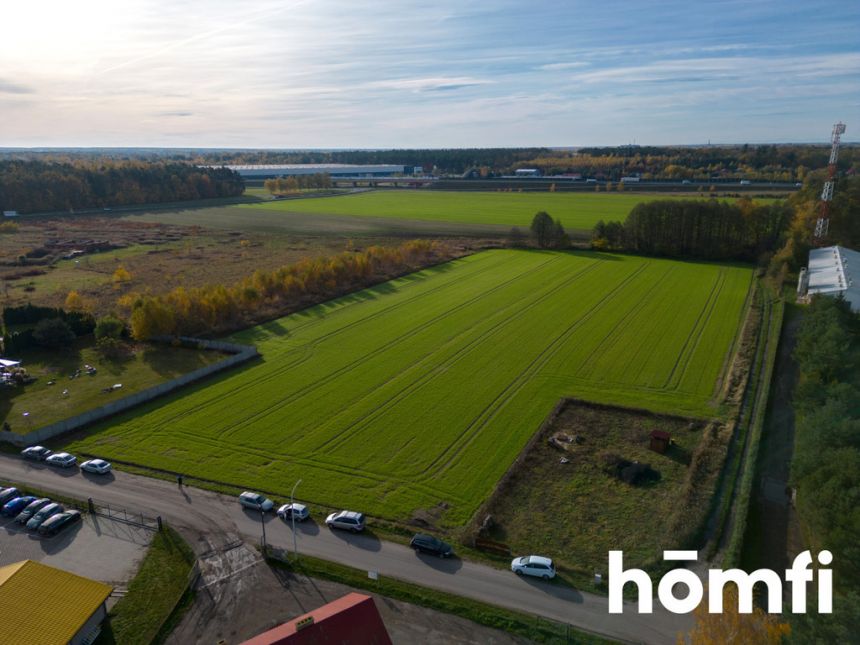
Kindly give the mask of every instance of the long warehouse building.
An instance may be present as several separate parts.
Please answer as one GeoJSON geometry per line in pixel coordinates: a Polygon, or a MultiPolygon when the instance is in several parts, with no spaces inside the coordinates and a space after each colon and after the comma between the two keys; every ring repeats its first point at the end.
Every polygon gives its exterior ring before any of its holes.
{"type": "Polygon", "coordinates": [[[388,164],[370,165],[336,164],[275,164],[273,165],[230,165],[226,167],[239,173],[242,177],[259,179],[324,173],[334,177],[364,177],[387,176],[406,173],[411,174],[414,169],[410,166],[388,164]]]}
{"type": "Polygon", "coordinates": [[[860,311],[860,283],[854,278],[860,278],[860,254],[856,251],[839,246],[812,249],[809,254],[808,268],[801,271],[798,291],[800,296],[811,295],[818,293],[836,297],[840,295],[849,303],[853,311],[860,311]]]}

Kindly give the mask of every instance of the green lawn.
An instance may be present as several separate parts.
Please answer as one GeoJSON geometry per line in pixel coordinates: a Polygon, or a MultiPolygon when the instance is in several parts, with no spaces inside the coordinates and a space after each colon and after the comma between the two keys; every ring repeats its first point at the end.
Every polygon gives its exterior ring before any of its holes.
{"type": "Polygon", "coordinates": [[[136,576],[129,586],[127,594],[111,609],[109,625],[97,641],[97,645],[147,645],[153,642],[160,628],[169,616],[187,588],[195,557],[190,547],[173,529],[165,526],[162,531],[156,533],[136,576]]]}
{"type": "Polygon", "coordinates": [[[138,345],[133,355],[125,359],[111,360],[103,358],[90,341],[79,341],[72,349],[59,351],[33,350],[15,356],[37,381],[31,385],[0,390],[0,415],[15,432],[24,433],[100,406],[224,358],[222,353],[156,345],[138,345]],[[82,370],[85,363],[96,367],[97,371],[92,377],[82,370]],[[124,387],[107,394],[101,390],[119,383],[124,387]],[[69,378],[78,368],[83,373],[75,379],[69,378]]]}
{"type": "Polygon", "coordinates": [[[535,193],[412,191],[371,191],[346,196],[284,200],[244,206],[242,208],[290,213],[370,217],[455,223],[528,227],[534,214],[542,209],[560,220],[567,229],[589,230],[600,220],[624,220],[629,212],[637,203],[659,199],[678,199],[672,196],[657,194],[593,193],[535,193]]]}
{"type": "Polygon", "coordinates": [[[107,423],[70,445],[69,449],[284,494],[302,477],[301,496],[312,503],[357,508],[378,516],[403,520],[416,509],[446,508],[443,524],[460,525],[470,517],[560,397],[566,396],[693,415],[716,415],[715,389],[741,315],[753,271],[747,267],[672,261],[606,254],[499,250],[477,254],[395,280],[238,334],[235,341],[257,344],[265,360],[107,423]]]}

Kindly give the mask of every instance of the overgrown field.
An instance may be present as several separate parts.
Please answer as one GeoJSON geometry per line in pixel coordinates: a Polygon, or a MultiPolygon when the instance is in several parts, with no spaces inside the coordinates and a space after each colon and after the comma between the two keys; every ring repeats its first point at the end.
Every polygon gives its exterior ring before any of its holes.
{"type": "Polygon", "coordinates": [[[373,191],[334,197],[281,200],[239,207],[250,211],[269,210],[291,213],[369,217],[489,225],[517,226],[527,229],[535,213],[542,210],[561,220],[567,229],[590,230],[600,220],[623,220],[637,203],[673,197],[659,194],[595,193],[535,193],[414,191],[373,191]]]}
{"type": "Polygon", "coordinates": [[[715,393],[741,316],[752,272],[746,267],[680,262],[603,254],[499,250],[481,253],[401,278],[238,334],[234,340],[257,344],[265,360],[152,405],[98,428],[69,447],[74,450],[284,494],[302,477],[301,496],[312,503],[357,508],[378,516],[404,520],[418,509],[445,509],[443,524],[465,523],[562,395],[695,416],[718,413],[715,393]]]}
{"type": "Polygon", "coordinates": [[[589,576],[596,571],[605,571],[608,550],[622,549],[626,566],[647,566],[661,560],[662,550],[690,547],[703,523],[732,432],[722,424],[626,409],[567,401],[512,471],[505,483],[500,486],[484,510],[495,519],[488,537],[508,544],[514,552],[525,553],[532,551],[552,553],[564,568],[589,576]],[[627,484],[607,467],[614,457],[647,465],[659,475],[653,480],[627,484]],[[663,455],[649,449],[651,430],[669,431],[674,443],[663,455]],[[548,442],[551,436],[559,440],[554,446],[548,442]]]}

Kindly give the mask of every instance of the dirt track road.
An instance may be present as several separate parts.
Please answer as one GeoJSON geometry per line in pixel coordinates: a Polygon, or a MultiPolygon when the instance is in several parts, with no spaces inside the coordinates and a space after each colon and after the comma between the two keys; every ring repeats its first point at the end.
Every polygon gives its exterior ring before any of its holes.
{"type": "MultiPolygon", "coordinates": [[[[517,577],[511,572],[457,559],[443,560],[427,556],[418,556],[406,546],[379,540],[371,535],[354,535],[329,529],[314,523],[307,522],[297,526],[298,552],[361,569],[377,571],[382,575],[569,624],[582,629],[626,642],[662,644],[675,642],[678,632],[687,631],[693,624],[689,616],[677,616],[663,610],[655,602],[655,614],[639,616],[634,605],[629,603],[623,615],[608,615],[606,598],[565,587],[517,577]]],[[[179,488],[175,483],[119,472],[107,479],[81,473],[77,468],[65,471],[26,461],[12,455],[0,454],[0,479],[32,486],[83,499],[89,498],[152,516],[159,515],[191,540],[198,554],[220,549],[241,539],[259,541],[262,530],[260,514],[242,509],[234,498],[190,487],[179,488]]],[[[282,548],[292,548],[293,536],[289,525],[272,514],[264,519],[267,540],[270,545],[282,548]]]]}

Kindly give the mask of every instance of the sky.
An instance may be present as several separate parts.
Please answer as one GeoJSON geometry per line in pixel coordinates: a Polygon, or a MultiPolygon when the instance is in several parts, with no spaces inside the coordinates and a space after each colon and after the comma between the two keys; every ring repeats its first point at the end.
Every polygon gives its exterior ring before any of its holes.
{"type": "Polygon", "coordinates": [[[221,0],[10,0],[0,3],[0,147],[59,146],[300,148],[398,148],[698,144],[704,143],[827,142],[834,122],[847,122],[846,141],[860,141],[860,2],[732,1],[705,2],[529,0],[505,1],[221,0]]]}

